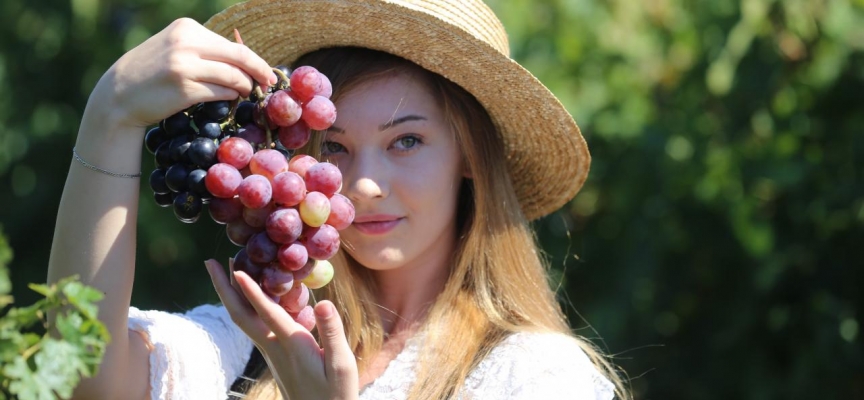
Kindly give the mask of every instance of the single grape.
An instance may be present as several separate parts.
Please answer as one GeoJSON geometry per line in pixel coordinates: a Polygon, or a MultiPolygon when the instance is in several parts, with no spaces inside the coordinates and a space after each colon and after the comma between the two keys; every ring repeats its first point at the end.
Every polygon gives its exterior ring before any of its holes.
{"type": "Polygon", "coordinates": [[[342,230],[350,226],[354,219],[355,215],[355,208],[352,202],[342,194],[336,193],[330,199],[330,214],[326,222],[326,224],[333,226],[336,230],[342,230]]]}
{"type": "Polygon", "coordinates": [[[222,128],[218,122],[210,121],[205,121],[199,129],[198,133],[199,137],[210,139],[218,139],[222,134],[222,128]]]}
{"type": "Polygon", "coordinates": [[[205,169],[208,168],[217,162],[216,154],[217,150],[217,146],[213,140],[207,138],[199,137],[192,141],[188,150],[187,154],[191,162],[205,169]]]}
{"type": "Polygon", "coordinates": [[[292,92],[294,92],[301,101],[306,102],[311,99],[323,89],[323,83],[319,71],[313,67],[309,66],[303,66],[296,68],[290,76],[290,84],[292,92]]]}
{"type": "Polygon", "coordinates": [[[149,178],[149,182],[150,186],[154,193],[159,194],[165,194],[171,192],[170,188],[167,186],[165,176],[166,170],[161,168],[157,168],[152,171],[149,178]]]}
{"type": "Polygon", "coordinates": [[[304,267],[309,260],[308,252],[305,246],[299,242],[292,242],[294,243],[285,244],[280,247],[277,252],[277,257],[279,266],[284,269],[290,271],[297,271],[304,267]]]}
{"type": "Polygon", "coordinates": [[[301,117],[302,109],[299,102],[295,98],[289,90],[280,90],[271,95],[267,103],[266,109],[269,120],[277,126],[289,126],[297,122],[301,117]]]}
{"type": "Polygon", "coordinates": [[[233,260],[232,266],[235,271],[243,271],[254,280],[259,280],[263,271],[264,267],[251,261],[245,248],[238,251],[234,257],[233,260]]]}
{"type": "Polygon", "coordinates": [[[257,106],[256,104],[250,101],[241,101],[238,105],[235,111],[234,121],[241,126],[253,123],[253,111],[257,106]]]}
{"type": "Polygon", "coordinates": [[[306,187],[308,191],[315,191],[323,193],[325,196],[330,197],[339,190],[342,184],[342,175],[340,170],[334,165],[328,162],[319,162],[309,167],[306,173],[305,178],[306,187]]]}
{"type": "Polygon", "coordinates": [[[330,127],[336,120],[337,114],[335,106],[330,99],[319,95],[316,95],[302,106],[302,118],[312,130],[324,130],[330,127]]]}
{"type": "Polygon", "coordinates": [[[187,133],[192,121],[190,117],[186,113],[181,111],[163,120],[161,127],[166,133],[168,137],[175,137],[183,135],[187,133]]]}
{"type": "Polygon", "coordinates": [[[240,128],[235,137],[241,138],[245,140],[251,144],[255,149],[259,145],[263,145],[266,141],[266,132],[261,128],[254,124],[250,124],[244,126],[240,128]]]}
{"type": "Polygon", "coordinates": [[[272,199],[278,206],[291,207],[298,205],[305,197],[306,193],[306,185],[303,179],[296,173],[289,171],[285,171],[275,176],[272,183],[273,193],[272,199]]]}
{"type": "Polygon", "coordinates": [[[289,160],[289,170],[297,174],[301,177],[305,177],[307,171],[310,167],[318,162],[314,157],[304,154],[300,154],[296,155],[289,160]]]}
{"type": "Polygon", "coordinates": [[[266,222],[272,212],[276,210],[274,203],[270,203],[264,207],[258,209],[244,208],[242,215],[244,220],[249,225],[260,229],[264,229],[266,225],[266,222]]]}
{"type": "Polygon", "coordinates": [[[183,222],[191,223],[195,222],[199,218],[202,207],[202,203],[200,197],[190,192],[182,192],[177,194],[173,203],[175,216],[183,222]]]}
{"type": "Polygon", "coordinates": [[[299,312],[308,305],[310,295],[308,287],[301,282],[299,286],[295,280],[293,287],[285,294],[280,298],[279,303],[287,312],[299,312]]]}
{"type": "Polygon", "coordinates": [[[242,218],[244,207],[238,198],[217,198],[219,197],[211,199],[208,209],[212,219],[219,224],[225,224],[242,218]]]}
{"type": "Polygon", "coordinates": [[[243,179],[237,189],[237,193],[241,201],[247,208],[258,209],[266,206],[270,201],[272,197],[272,188],[268,179],[261,175],[253,174],[243,179]]]}
{"type": "Polygon", "coordinates": [[[300,241],[306,247],[309,257],[318,260],[326,260],[332,257],[339,250],[340,242],[340,238],[337,230],[329,225],[325,224],[317,228],[309,227],[303,231],[300,241]]]}
{"type": "Polygon", "coordinates": [[[322,84],[322,88],[320,92],[316,93],[318,95],[325,97],[329,99],[332,97],[332,86],[331,82],[327,76],[323,74],[321,74],[322,84]]]}
{"type": "Polygon", "coordinates": [[[315,327],[316,321],[313,308],[308,305],[299,312],[297,313],[288,313],[298,324],[302,326],[307,330],[311,332],[315,327]]]}
{"type": "Polygon", "coordinates": [[[311,137],[311,131],[307,124],[301,120],[289,126],[285,127],[280,127],[278,131],[278,140],[286,149],[297,149],[306,145],[311,137]]]}
{"type": "Polygon", "coordinates": [[[311,227],[318,227],[325,223],[329,216],[330,212],[330,202],[326,195],[319,192],[308,192],[306,196],[299,206],[300,215],[304,223],[305,223],[311,227]]]}
{"type": "Polygon", "coordinates": [[[155,164],[158,168],[162,168],[166,169],[175,163],[171,158],[170,151],[170,141],[168,142],[163,142],[157,149],[155,153],[155,164]]]}
{"type": "Polygon", "coordinates": [[[303,223],[297,210],[293,208],[279,209],[271,213],[266,220],[265,227],[270,238],[275,242],[283,244],[291,243],[297,240],[303,231],[303,223]]]}
{"type": "Polygon", "coordinates": [[[251,236],[261,231],[261,229],[249,226],[243,219],[237,219],[226,224],[226,234],[231,242],[239,246],[245,246],[251,236]]]}
{"type": "Polygon", "coordinates": [[[162,128],[157,126],[151,129],[146,133],[145,138],[145,146],[149,152],[155,154],[156,150],[160,145],[168,140],[168,136],[162,128]]]}
{"type": "Polygon", "coordinates": [[[218,101],[208,102],[204,103],[202,107],[199,111],[200,112],[209,119],[215,121],[222,121],[227,118],[230,112],[230,105],[229,101],[218,101]]]}
{"type": "Polygon", "coordinates": [[[265,177],[268,181],[272,181],[275,176],[282,172],[288,171],[288,162],[283,154],[278,151],[270,149],[265,149],[257,152],[253,155],[250,161],[249,166],[252,173],[265,177]]]}
{"type": "Polygon", "coordinates": [[[257,263],[265,264],[276,260],[277,252],[279,248],[279,245],[271,240],[266,232],[260,232],[251,236],[246,244],[247,252],[251,260],[257,263]]]}
{"type": "Polygon", "coordinates": [[[229,164],[221,163],[217,163],[210,167],[207,171],[208,172],[205,181],[206,187],[213,196],[221,198],[231,198],[235,196],[238,187],[244,179],[238,170],[229,164]]]}
{"type": "Polygon", "coordinates": [[[274,296],[282,296],[289,292],[292,288],[294,283],[294,278],[292,273],[276,268],[269,267],[264,269],[262,276],[262,288],[268,293],[274,296]]]}
{"type": "Polygon", "coordinates": [[[188,154],[188,150],[191,145],[191,142],[193,138],[188,135],[183,135],[173,138],[169,145],[169,150],[172,162],[189,162],[188,154]]]}
{"type": "Polygon", "coordinates": [[[218,147],[216,154],[219,162],[229,164],[240,170],[246,167],[254,154],[254,150],[251,144],[243,138],[237,137],[229,137],[221,142],[218,147]]]}
{"type": "Polygon", "coordinates": [[[310,289],[318,289],[329,283],[333,279],[334,271],[332,264],[328,261],[324,260],[317,260],[314,267],[309,275],[302,280],[302,283],[306,284],[310,289]]]}
{"type": "Polygon", "coordinates": [[[190,171],[184,164],[175,164],[167,170],[165,178],[166,184],[172,191],[177,192],[186,191],[188,187],[187,185],[187,181],[190,171]]]}
{"type": "Polygon", "coordinates": [[[210,198],[210,194],[207,190],[206,185],[206,178],[207,172],[202,169],[196,169],[189,172],[186,185],[189,191],[201,197],[203,202],[205,197],[210,198]]]}
{"type": "Polygon", "coordinates": [[[158,193],[154,193],[154,199],[157,205],[161,207],[168,207],[173,205],[174,198],[174,194],[169,192],[170,193],[164,193],[162,194],[158,193]]]}

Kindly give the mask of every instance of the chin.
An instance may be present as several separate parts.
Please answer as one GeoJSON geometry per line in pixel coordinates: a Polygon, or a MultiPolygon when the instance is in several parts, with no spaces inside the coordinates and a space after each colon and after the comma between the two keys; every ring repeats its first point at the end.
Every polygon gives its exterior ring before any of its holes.
{"type": "Polygon", "coordinates": [[[368,252],[363,252],[364,254],[353,253],[352,255],[357,262],[365,268],[378,271],[391,270],[403,266],[405,261],[403,253],[399,249],[386,248],[374,253],[368,252]]]}

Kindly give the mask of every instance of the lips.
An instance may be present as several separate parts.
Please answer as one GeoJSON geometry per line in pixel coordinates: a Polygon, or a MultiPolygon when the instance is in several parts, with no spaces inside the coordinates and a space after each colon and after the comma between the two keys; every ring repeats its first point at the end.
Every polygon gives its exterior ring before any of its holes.
{"type": "Polygon", "coordinates": [[[404,218],[393,215],[378,214],[374,215],[362,215],[356,216],[352,225],[359,231],[366,234],[375,235],[380,235],[390,232],[400,224],[404,218]]]}

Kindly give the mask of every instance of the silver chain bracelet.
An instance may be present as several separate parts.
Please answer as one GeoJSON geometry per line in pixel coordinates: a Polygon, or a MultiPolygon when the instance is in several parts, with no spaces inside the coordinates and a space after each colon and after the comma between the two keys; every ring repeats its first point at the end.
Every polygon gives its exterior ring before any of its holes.
{"type": "Polygon", "coordinates": [[[129,178],[139,178],[141,175],[141,173],[131,174],[115,173],[95,166],[83,160],[77,152],[75,147],[73,147],[73,154],[74,158],[84,166],[92,170],[105,174],[116,177],[129,178]]]}

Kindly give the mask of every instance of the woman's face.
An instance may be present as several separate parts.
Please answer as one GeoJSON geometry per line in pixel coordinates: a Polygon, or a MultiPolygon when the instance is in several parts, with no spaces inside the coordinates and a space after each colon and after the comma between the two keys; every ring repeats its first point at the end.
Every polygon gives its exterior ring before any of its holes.
{"type": "Polygon", "coordinates": [[[348,251],[360,264],[375,270],[388,270],[430,261],[448,259],[452,253],[456,233],[455,222],[457,198],[463,170],[459,148],[440,107],[423,82],[407,73],[400,73],[365,83],[342,96],[336,103],[338,114],[335,124],[326,134],[322,148],[323,155],[339,167],[343,174],[342,194],[351,199],[356,209],[355,223],[339,233],[348,251]]]}

